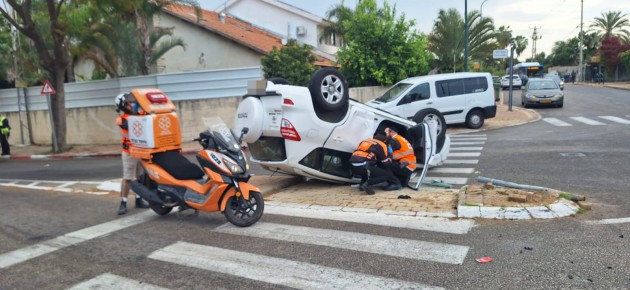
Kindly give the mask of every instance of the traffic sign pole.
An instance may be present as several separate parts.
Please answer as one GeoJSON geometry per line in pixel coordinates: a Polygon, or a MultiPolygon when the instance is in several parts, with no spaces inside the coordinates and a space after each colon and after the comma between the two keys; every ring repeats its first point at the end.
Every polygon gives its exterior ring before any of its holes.
{"type": "Polygon", "coordinates": [[[54,120],[52,106],[51,94],[56,94],[55,90],[49,81],[50,80],[45,80],[41,92],[42,95],[46,95],[48,105],[50,121],[52,134],[53,152],[58,152],[58,145],[57,141],[56,130],[54,120]]]}

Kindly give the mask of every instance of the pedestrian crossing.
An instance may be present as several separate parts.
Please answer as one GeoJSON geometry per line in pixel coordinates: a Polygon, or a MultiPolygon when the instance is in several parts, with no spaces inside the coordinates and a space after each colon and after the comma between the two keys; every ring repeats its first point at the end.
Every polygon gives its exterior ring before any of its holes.
{"type": "Polygon", "coordinates": [[[487,138],[487,134],[463,134],[459,135],[451,135],[450,152],[447,159],[441,166],[430,168],[424,180],[425,184],[434,181],[451,184],[455,187],[459,187],[468,184],[469,178],[475,171],[475,166],[478,162],[487,138]]]}
{"type": "MultiPolygon", "coordinates": [[[[335,266],[309,263],[300,257],[290,258],[291,254],[283,253],[280,258],[274,255],[254,253],[247,249],[238,250],[232,245],[221,246],[204,244],[198,240],[194,242],[184,240],[180,240],[155,250],[147,255],[149,260],[205,271],[224,274],[235,279],[245,279],[272,284],[277,287],[287,287],[304,289],[444,289],[438,286],[426,284],[421,281],[411,281],[344,269],[335,262],[335,266]]],[[[301,226],[262,220],[252,226],[243,228],[226,223],[211,230],[213,233],[237,237],[252,237],[262,244],[276,245],[283,243],[301,247],[316,246],[380,256],[404,259],[406,266],[413,261],[435,263],[457,267],[465,263],[470,246],[412,239],[334,229],[319,228],[315,226],[301,226]]],[[[79,282],[68,288],[73,290],[94,289],[170,289],[156,281],[140,281],[114,273],[103,273],[79,282]]],[[[402,216],[389,216],[372,213],[370,218],[360,216],[368,224],[372,224],[371,220],[396,219],[405,226],[410,219],[425,225],[421,231],[437,231],[444,234],[449,227],[460,229],[449,234],[467,234],[474,226],[474,220],[451,220],[443,218],[425,218],[402,216]]],[[[344,222],[348,220],[332,215],[330,211],[313,209],[303,209],[301,217],[320,219],[322,211],[328,219],[344,222]]],[[[265,215],[284,215],[283,211],[289,208],[271,203],[265,209],[265,215]]],[[[326,250],[317,255],[327,255],[326,250]]],[[[367,215],[367,213],[354,213],[360,215],[367,215]]]]}
{"type": "Polygon", "coordinates": [[[611,116],[587,116],[589,117],[582,116],[568,117],[563,119],[554,117],[543,118],[542,120],[547,123],[554,126],[563,127],[568,127],[580,125],[599,126],[612,125],[614,124],[619,125],[630,125],[630,115],[627,115],[623,117],[611,116]]]}

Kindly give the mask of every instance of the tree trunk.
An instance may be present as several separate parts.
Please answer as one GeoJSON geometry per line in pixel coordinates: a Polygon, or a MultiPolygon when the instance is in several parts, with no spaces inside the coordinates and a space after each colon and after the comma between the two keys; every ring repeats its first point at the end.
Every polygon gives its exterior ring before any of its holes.
{"type": "Polygon", "coordinates": [[[150,33],[149,29],[148,20],[143,16],[136,12],[137,37],[139,41],[141,52],[142,57],[139,62],[140,70],[143,75],[149,75],[149,70],[151,58],[151,54],[150,33]]]}
{"type": "Polygon", "coordinates": [[[52,114],[54,122],[54,129],[56,133],[56,140],[52,140],[57,144],[52,148],[57,148],[58,152],[62,152],[68,149],[66,138],[67,133],[65,99],[65,91],[64,87],[65,71],[65,67],[61,66],[57,66],[54,73],[51,72],[51,83],[57,93],[51,96],[51,102],[52,114]]]}

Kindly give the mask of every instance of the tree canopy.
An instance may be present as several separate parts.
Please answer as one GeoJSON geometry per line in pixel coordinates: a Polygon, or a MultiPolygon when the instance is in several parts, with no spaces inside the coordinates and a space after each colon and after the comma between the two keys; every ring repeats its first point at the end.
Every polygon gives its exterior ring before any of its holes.
{"type": "Polygon", "coordinates": [[[262,57],[261,62],[263,67],[263,71],[267,79],[278,77],[286,79],[290,84],[306,86],[310,80],[310,77],[316,68],[313,64],[316,59],[312,54],[312,47],[305,44],[300,46],[295,39],[290,39],[287,44],[279,49],[276,47],[266,56],[262,57]]]}
{"type": "Polygon", "coordinates": [[[427,39],[425,35],[417,32],[413,29],[415,21],[407,21],[404,15],[397,17],[395,8],[391,8],[387,2],[383,3],[383,8],[379,9],[375,0],[359,1],[351,17],[343,23],[346,45],[338,51],[338,61],[351,86],[380,85],[390,85],[398,81],[409,77],[428,73],[431,56],[427,51],[427,39]]]}

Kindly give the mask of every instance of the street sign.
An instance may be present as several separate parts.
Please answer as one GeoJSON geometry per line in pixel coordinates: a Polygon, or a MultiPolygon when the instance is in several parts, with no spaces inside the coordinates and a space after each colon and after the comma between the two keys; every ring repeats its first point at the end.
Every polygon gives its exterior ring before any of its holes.
{"type": "Polygon", "coordinates": [[[498,50],[493,50],[493,59],[501,59],[508,58],[508,50],[506,49],[500,49],[498,50]]]}
{"type": "Polygon", "coordinates": [[[46,80],[42,88],[41,93],[43,95],[56,94],[55,90],[51,84],[48,80],[46,80]]]}

